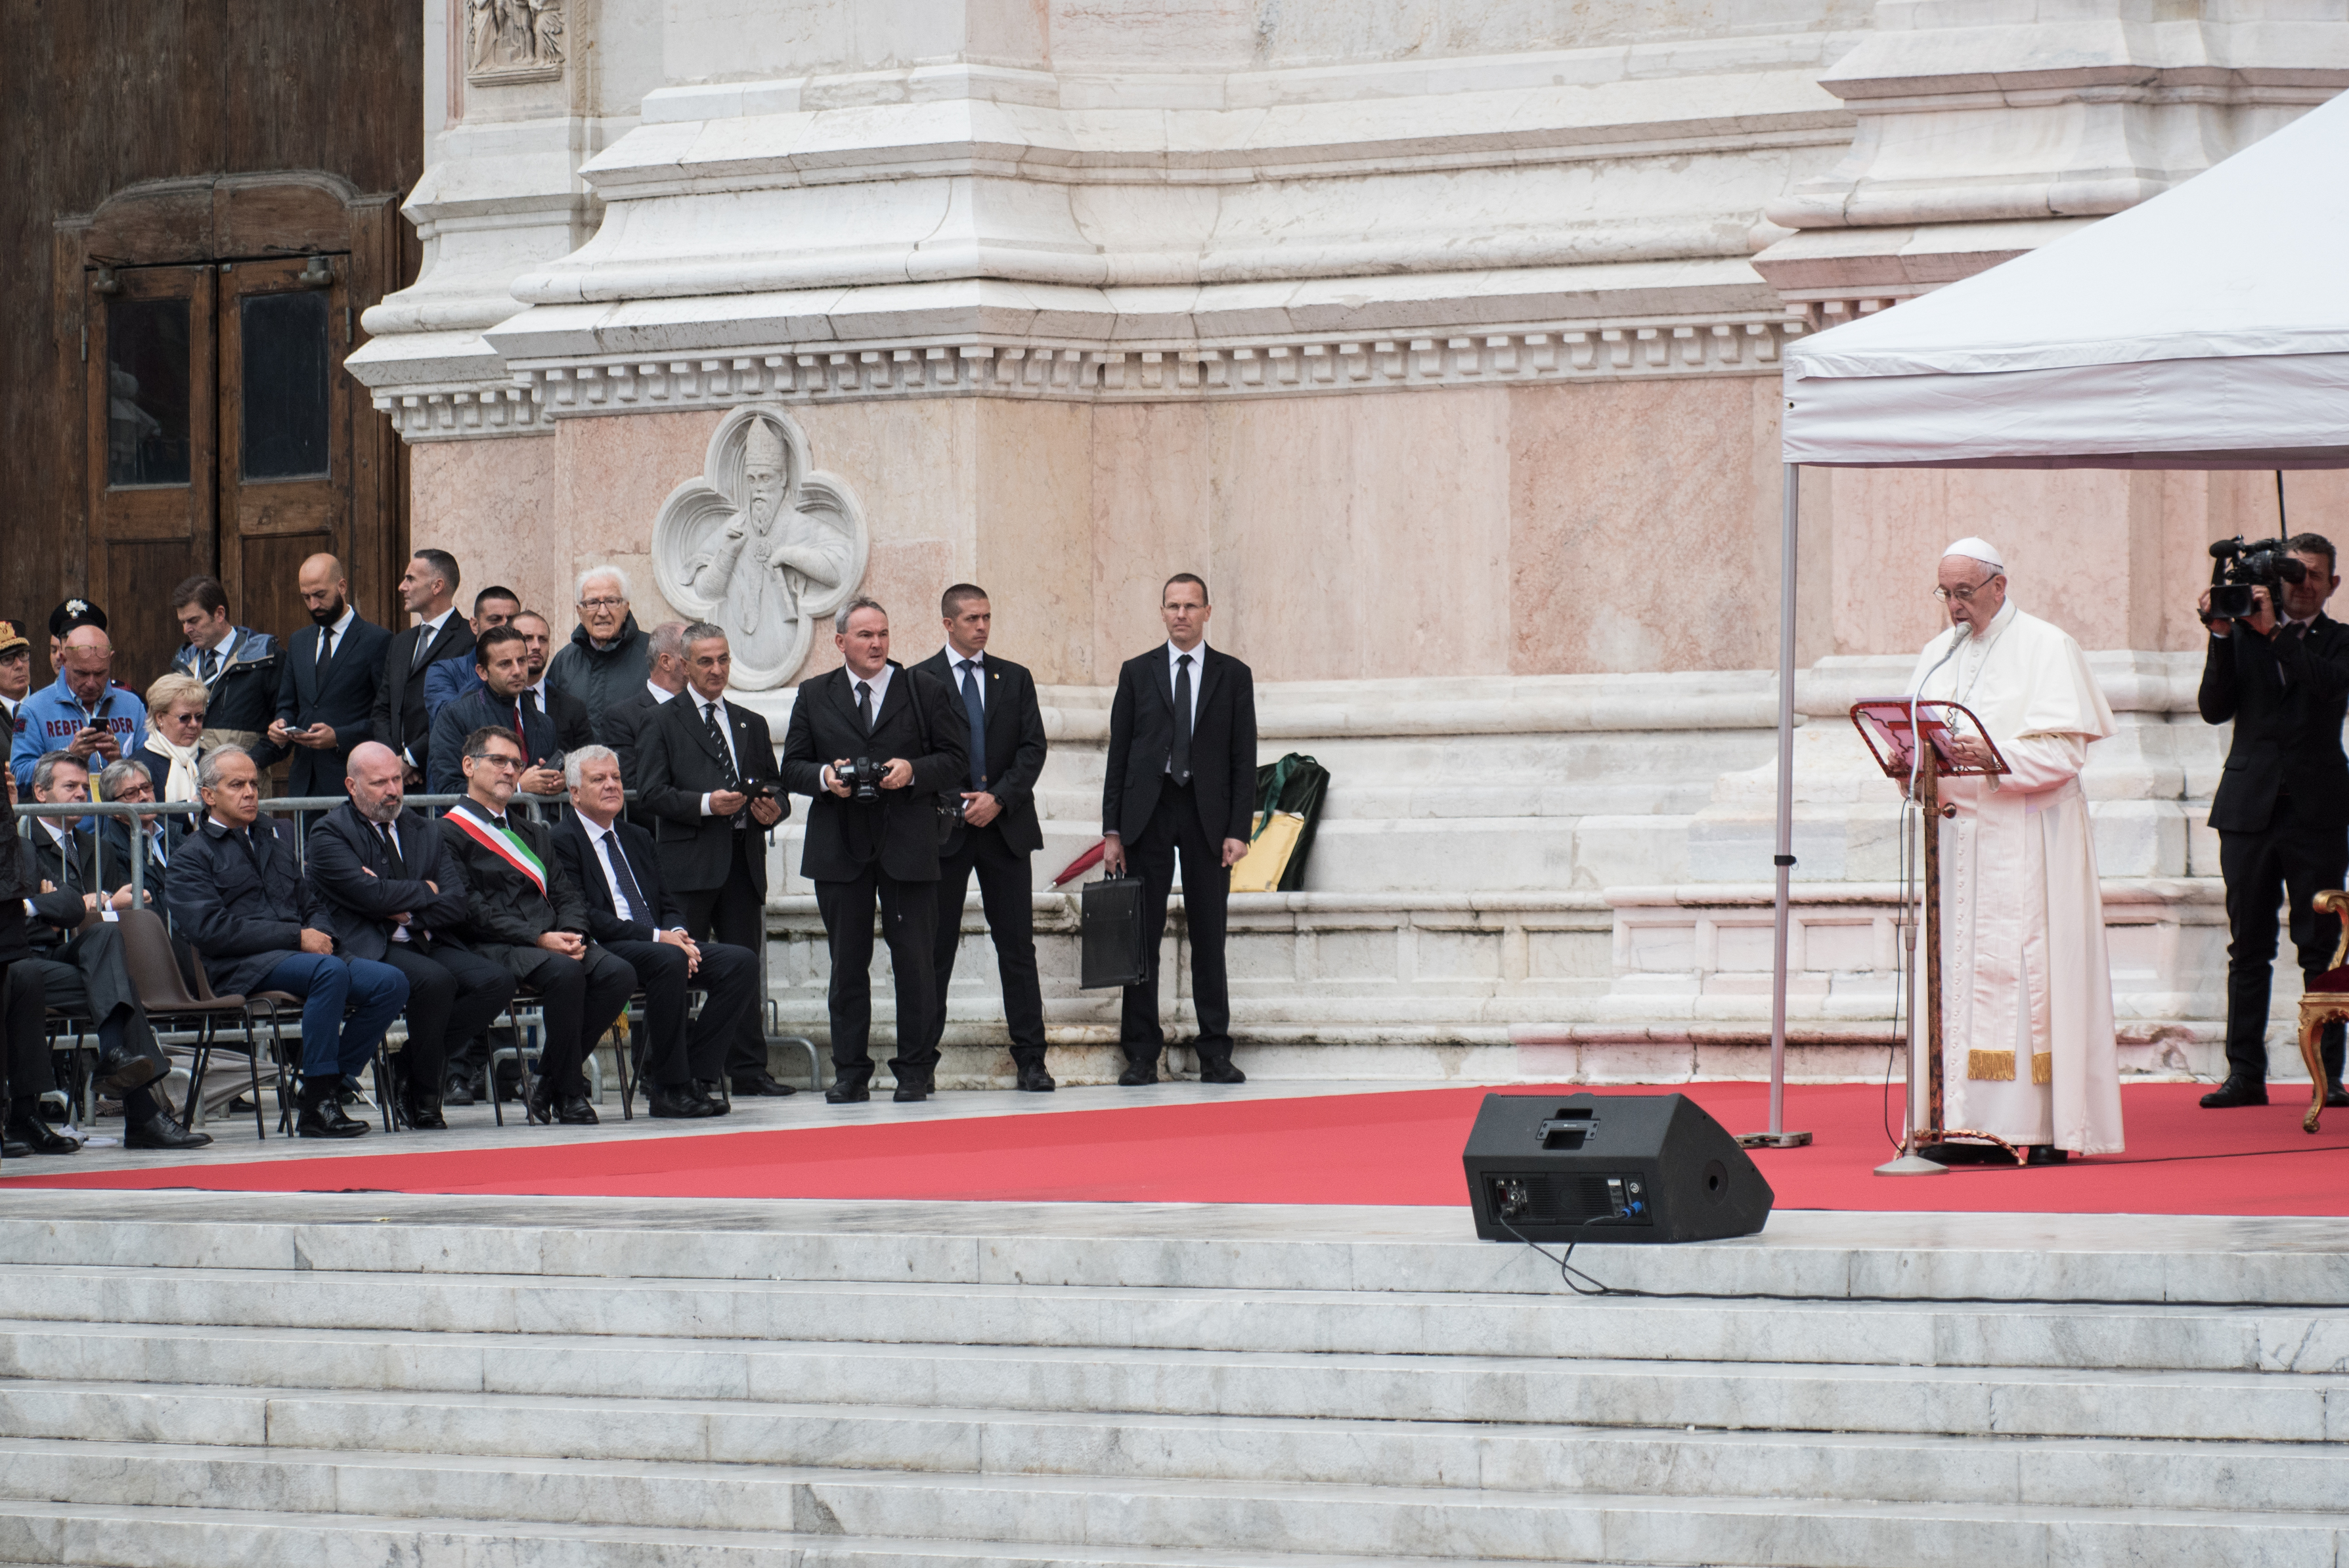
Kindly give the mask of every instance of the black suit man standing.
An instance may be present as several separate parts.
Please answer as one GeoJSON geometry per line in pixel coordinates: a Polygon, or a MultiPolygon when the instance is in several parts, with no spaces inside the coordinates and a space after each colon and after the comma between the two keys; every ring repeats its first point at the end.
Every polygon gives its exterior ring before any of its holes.
{"type": "MultiPolygon", "coordinates": [[[[2266,1104],[2266,1037],[2280,897],[2288,901],[2290,928],[2304,975],[2313,978],[2328,968],[2335,934],[2329,918],[2321,923],[2310,903],[2316,891],[2340,888],[2349,866],[2349,762],[2341,748],[2344,707],[2349,707],[2349,628],[2323,615],[2323,605],[2339,583],[2332,542],[2312,532],[2289,540],[2289,553],[2306,569],[2303,583],[2281,584],[2284,622],[2280,625],[2264,587],[2254,589],[2260,614],[2251,621],[2208,620],[2210,636],[2197,704],[2205,723],[2235,723],[2230,747],[2209,821],[2218,831],[2230,933],[2228,985],[2227,1080],[2200,1102],[2209,1109],[2266,1104]]],[[[2342,1088],[2344,1031],[2338,1022],[2326,1028],[2321,1048],[2329,1105],[2349,1105],[2342,1088]]],[[[2206,590],[2199,607],[2207,618],[2210,601],[2206,590]]]]}
{"type": "Polygon", "coordinates": [[[419,617],[418,624],[394,634],[380,673],[372,716],[373,738],[393,748],[409,772],[409,783],[420,785],[428,776],[430,723],[425,703],[425,675],[434,662],[471,652],[475,638],[471,625],[453,613],[454,597],[462,575],[457,560],[447,552],[429,548],[415,552],[398,585],[405,612],[419,617]]]}
{"type": "MultiPolygon", "coordinates": [[[[672,620],[655,626],[648,638],[648,672],[646,685],[636,693],[607,705],[599,719],[604,743],[613,750],[620,769],[624,789],[641,789],[640,754],[644,734],[662,707],[687,688],[683,638],[686,623],[672,620]]],[[[627,819],[650,831],[654,819],[639,807],[630,807],[627,819]]]]}
{"type": "Polygon", "coordinates": [[[1233,1063],[1225,945],[1229,870],[1247,851],[1255,804],[1257,730],[1252,674],[1244,663],[1205,646],[1203,632],[1213,612],[1203,579],[1181,573],[1164,583],[1161,610],[1170,640],[1123,665],[1112,710],[1103,796],[1104,864],[1113,875],[1131,868],[1142,880],[1149,975],[1123,991],[1121,1037],[1129,1064],[1119,1082],[1132,1087],[1155,1082],[1164,1037],[1158,1016],[1157,954],[1179,852],[1199,1032],[1195,1046],[1202,1082],[1239,1084],[1246,1077],[1233,1063]]]}
{"type": "Polygon", "coordinates": [[[333,555],[316,554],[303,562],[298,586],[314,624],[294,634],[281,666],[276,711],[257,761],[265,766],[294,751],[287,786],[295,797],[337,795],[343,791],[346,760],[353,748],[371,738],[377,678],[391,640],[389,632],[358,617],[348,603],[343,565],[333,555]]]}
{"type": "MultiPolygon", "coordinates": [[[[688,691],[665,705],[639,734],[639,806],[651,816],[664,881],[674,890],[688,929],[697,943],[715,940],[758,953],[764,949],[767,834],[789,814],[768,726],[761,715],[724,699],[730,671],[730,653],[724,630],[709,623],[693,623],[682,631],[688,691]]],[[[763,1020],[755,1008],[740,1022],[728,1054],[727,1069],[733,1095],[783,1096],[795,1091],[773,1078],[768,1066],[763,1020]]]]}
{"type": "Polygon", "coordinates": [[[938,796],[957,790],[968,769],[953,697],[928,676],[890,662],[887,613],[873,600],[859,597],[837,613],[835,638],[844,666],[802,683],[796,696],[784,746],[783,778],[792,793],[812,795],[802,872],[813,882],[830,947],[829,1016],[836,1080],[825,1094],[833,1104],[869,1099],[870,965],[876,898],[895,976],[898,1049],[892,1060],[896,1101],[918,1101],[933,1091],[936,1059],[933,964],[938,911],[938,796]],[[852,786],[840,772],[866,760],[882,767],[881,778],[852,786]]]}
{"type": "Polygon", "coordinates": [[[468,916],[467,889],[461,871],[434,822],[418,811],[404,810],[403,761],[385,745],[370,741],[353,750],[347,769],[349,799],[321,818],[307,836],[306,878],[325,913],[338,953],[390,965],[409,979],[407,1044],[399,1055],[409,1122],[419,1130],[442,1130],[441,1085],[450,1043],[469,1041],[503,1011],[517,985],[512,971],[466,950],[457,936],[468,916]]]}
{"type": "Polygon", "coordinates": [[[1049,1093],[1057,1086],[1046,1068],[1046,1037],[1033,937],[1032,875],[1029,857],[1043,845],[1032,793],[1046,758],[1047,741],[1033,678],[1027,669],[988,653],[992,604],[982,588],[963,583],[947,589],[940,604],[948,645],[914,668],[949,686],[958,699],[946,725],[961,718],[968,737],[962,822],[941,851],[937,925],[934,950],[935,1021],[929,1042],[934,1056],[945,1024],[947,991],[957,957],[966,890],[975,871],[997,961],[1019,1089],[1049,1093]]]}
{"type": "Polygon", "coordinates": [[[698,1119],[728,1111],[718,1091],[726,1049],[756,1004],[760,975],[756,953],[730,944],[695,942],[685,928],[682,912],[661,881],[657,850],[647,831],[620,819],[625,796],[617,759],[608,748],[591,745],[567,756],[564,771],[574,810],[553,830],[555,855],[583,892],[592,939],[632,966],[646,995],[646,1036],[641,1068],[653,1117],[698,1119]],[[688,1035],[687,992],[689,984],[706,993],[703,1009],[688,1035]]]}

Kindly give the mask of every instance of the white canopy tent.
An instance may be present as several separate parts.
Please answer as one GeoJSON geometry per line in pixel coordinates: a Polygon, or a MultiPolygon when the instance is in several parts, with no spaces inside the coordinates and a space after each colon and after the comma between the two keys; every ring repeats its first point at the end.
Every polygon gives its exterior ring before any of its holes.
{"type": "Polygon", "coordinates": [[[1785,380],[1775,931],[1770,1134],[1782,1138],[1789,883],[1791,870],[1796,538],[1800,466],[2222,469],[2349,468],[2349,97],[2337,98],[2164,195],[1960,283],[1789,346],[1785,380]]]}

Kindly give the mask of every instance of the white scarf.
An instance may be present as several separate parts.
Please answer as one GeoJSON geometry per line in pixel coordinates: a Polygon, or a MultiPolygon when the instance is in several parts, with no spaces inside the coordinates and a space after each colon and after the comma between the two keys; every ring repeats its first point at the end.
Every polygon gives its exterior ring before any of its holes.
{"type": "Polygon", "coordinates": [[[151,728],[149,733],[149,748],[170,760],[168,779],[155,781],[159,786],[159,799],[167,801],[192,801],[198,799],[197,773],[198,746],[177,746],[151,728]]]}

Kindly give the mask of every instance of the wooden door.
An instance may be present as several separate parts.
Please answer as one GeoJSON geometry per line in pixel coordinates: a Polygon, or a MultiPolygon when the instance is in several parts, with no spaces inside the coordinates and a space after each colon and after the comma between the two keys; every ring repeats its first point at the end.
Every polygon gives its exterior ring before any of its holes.
{"type": "Polygon", "coordinates": [[[352,558],[352,391],[342,366],[351,333],[347,253],[222,263],[218,273],[219,576],[245,624],[286,635],[307,621],[296,585],[300,561],[318,552],[336,554],[352,576],[355,601],[360,585],[352,558]]]}
{"type": "Polygon", "coordinates": [[[209,263],[114,269],[98,277],[89,312],[87,387],[88,486],[91,500],[88,597],[108,610],[119,679],[143,685],[142,675],[160,671],[181,642],[168,598],[178,581],[214,568],[218,438],[215,269],[209,263]]]}

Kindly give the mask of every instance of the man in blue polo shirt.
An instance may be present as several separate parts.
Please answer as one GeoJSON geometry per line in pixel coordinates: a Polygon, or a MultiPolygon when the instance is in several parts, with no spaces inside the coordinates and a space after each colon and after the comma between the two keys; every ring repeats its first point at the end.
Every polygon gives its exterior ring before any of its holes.
{"type": "Polygon", "coordinates": [[[104,629],[82,624],[66,633],[58,655],[60,672],[56,684],[28,696],[20,707],[9,759],[22,792],[30,792],[34,764],[50,751],[65,751],[96,772],[138,748],[145,730],[147,713],[139,695],[110,681],[113,650],[104,629]]]}

